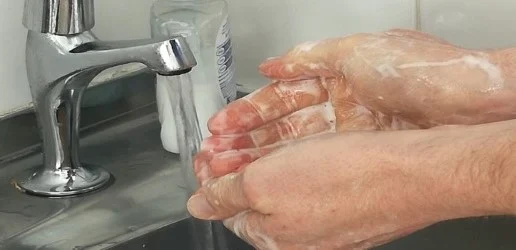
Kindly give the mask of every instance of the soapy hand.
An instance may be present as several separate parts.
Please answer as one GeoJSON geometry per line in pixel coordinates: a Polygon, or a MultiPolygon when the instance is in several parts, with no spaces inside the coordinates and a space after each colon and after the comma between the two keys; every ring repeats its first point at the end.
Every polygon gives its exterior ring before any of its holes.
{"type": "Polygon", "coordinates": [[[464,124],[477,124],[516,118],[516,92],[514,86],[515,74],[512,50],[486,51],[476,51],[460,48],[423,33],[406,30],[392,30],[387,32],[371,34],[358,34],[345,37],[299,45],[283,56],[266,61],[260,67],[261,73],[273,80],[270,84],[246,97],[230,104],[210,120],[209,127],[214,135],[202,143],[203,152],[197,156],[195,166],[198,178],[202,181],[238,170],[255,160],[272,151],[300,138],[326,133],[360,130],[391,130],[429,128],[441,125],[464,124]]]}
{"type": "Polygon", "coordinates": [[[485,146],[486,135],[484,130],[441,129],[437,130],[423,130],[333,134],[298,142],[290,146],[271,153],[255,161],[241,171],[210,180],[189,200],[188,207],[191,214],[197,218],[209,220],[223,220],[227,228],[260,250],[368,249],[406,235],[442,220],[495,214],[495,204],[501,204],[498,189],[490,188],[495,182],[487,177],[501,169],[490,168],[494,159],[478,154],[479,149],[485,146]],[[482,138],[479,144],[476,138],[482,138]]]}
{"type": "Polygon", "coordinates": [[[381,160],[373,153],[366,155],[361,151],[366,145],[358,138],[344,138],[352,147],[340,150],[349,158],[345,163],[332,158],[337,147],[328,148],[329,138],[299,144],[276,151],[252,163],[240,172],[231,174],[208,181],[200,191],[190,199],[188,206],[193,216],[203,219],[223,220],[226,227],[259,250],[267,250],[358,249],[365,249],[395,238],[403,236],[423,227],[432,220],[419,211],[406,207],[393,211],[388,208],[396,206],[385,192],[392,192],[393,184],[412,180],[399,179],[400,176],[384,178],[385,170],[376,166],[376,160],[381,160]],[[378,178],[383,179],[382,183],[371,183],[378,178]],[[324,164],[319,161],[320,157],[328,159],[324,164]],[[365,175],[371,176],[366,181],[361,177],[365,175]],[[375,210],[381,205],[383,212],[375,210]]]}

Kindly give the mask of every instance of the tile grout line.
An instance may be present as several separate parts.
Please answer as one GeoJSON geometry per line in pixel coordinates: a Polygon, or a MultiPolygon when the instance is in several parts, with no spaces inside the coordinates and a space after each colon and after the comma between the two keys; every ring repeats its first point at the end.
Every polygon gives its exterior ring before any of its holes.
{"type": "Polygon", "coordinates": [[[421,1],[419,0],[415,0],[415,6],[416,12],[415,10],[416,26],[416,30],[421,31],[421,1]]]}

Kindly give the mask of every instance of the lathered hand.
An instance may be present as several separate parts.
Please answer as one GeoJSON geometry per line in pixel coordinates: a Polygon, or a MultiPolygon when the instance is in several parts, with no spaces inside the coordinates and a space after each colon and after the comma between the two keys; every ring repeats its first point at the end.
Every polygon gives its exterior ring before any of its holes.
{"type": "Polygon", "coordinates": [[[228,228],[260,250],[348,250],[367,249],[393,240],[440,221],[468,217],[509,214],[516,214],[516,171],[515,164],[516,120],[497,123],[449,129],[413,130],[378,132],[361,132],[324,135],[318,138],[299,142],[271,153],[251,163],[241,171],[210,180],[189,200],[188,207],[192,215],[200,219],[223,220],[228,228]]]}
{"type": "Polygon", "coordinates": [[[516,118],[516,69],[514,65],[514,50],[478,51],[461,48],[420,32],[405,30],[392,30],[387,32],[371,34],[357,34],[346,37],[301,44],[283,56],[266,61],[260,67],[261,73],[270,78],[272,82],[248,96],[229,105],[210,120],[209,127],[214,135],[203,142],[203,152],[198,155],[195,168],[199,178],[203,180],[213,176],[220,176],[236,170],[277,148],[297,139],[324,133],[364,130],[391,130],[429,128],[442,125],[465,124],[477,124],[516,118]]]}

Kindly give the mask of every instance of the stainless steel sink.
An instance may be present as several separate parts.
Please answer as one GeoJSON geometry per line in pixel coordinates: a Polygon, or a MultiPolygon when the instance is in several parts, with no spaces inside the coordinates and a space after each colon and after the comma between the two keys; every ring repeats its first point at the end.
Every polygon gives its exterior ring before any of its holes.
{"type": "MultiPolygon", "coordinates": [[[[516,228],[516,219],[507,217],[498,217],[494,218],[481,218],[458,220],[441,223],[415,233],[411,235],[375,249],[380,250],[463,250],[512,250],[516,249],[516,237],[513,235],[516,228]]],[[[190,219],[186,219],[147,234],[133,239],[110,248],[110,250],[146,250],[193,249],[192,239],[188,232],[190,219]]],[[[225,232],[229,250],[250,250],[254,249],[237,238],[233,234],[226,230],[225,232]]]]}
{"type": "MultiPolygon", "coordinates": [[[[189,236],[189,218],[185,206],[187,197],[180,168],[179,156],[165,151],[160,143],[160,127],[155,103],[144,104],[155,95],[153,89],[137,87],[141,84],[149,85],[147,81],[153,81],[152,77],[138,76],[131,80],[136,85],[130,85],[131,93],[120,105],[137,104],[139,108],[131,108],[130,112],[105,122],[86,121],[81,140],[81,153],[87,163],[99,165],[109,170],[114,175],[114,181],[105,189],[86,195],[60,199],[51,199],[24,194],[15,189],[10,182],[11,178],[21,172],[31,168],[41,162],[41,154],[37,146],[30,147],[29,153],[23,153],[16,157],[0,158],[0,250],[31,250],[35,249],[56,250],[80,250],[125,249],[143,249],[151,247],[158,249],[189,249],[190,244],[196,241],[189,236]],[[138,243],[142,239],[148,239],[144,245],[138,243]]],[[[89,112],[93,117],[112,116],[118,106],[113,104],[85,112],[86,118],[89,112]]],[[[226,230],[229,245],[238,244],[237,250],[245,244],[226,230]]],[[[8,132],[19,133],[13,127],[23,127],[15,123],[8,132]]],[[[23,124],[32,124],[30,119],[24,119],[23,124]]],[[[129,108],[121,107],[122,113],[129,108]]]]}
{"type": "MultiPolygon", "coordinates": [[[[48,199],[21,194],[9,185],[8,178],[16,172],[37,163],[40,159],[39,154],[24,158],[0,167],[0,249],[11,250],[39,249],[52,250],[84,250],[101,249],[122,250],[143,249],[167,250],[171,249],[190,250],[194,240],[189,233],[189,220],[184,204],[186,198],[180,173],[178,157],[162,150],[159,140],[159,124],[155,113],[112,126],[83,138],[83,153],[90,161],[107,167],[117,178],[113,184],[105,190],[85,196],[68,199],[48,199]]],[[[509,217],[496,217],[459,220],[441,223],[376,249],[383,250],[403,250],[407,249],[450,250],[464,249],[473,250],[516,250],[516,219],[509,217]]],[[[253,249],[226,230],[228,249],[241,250],[253,249]]]]}
{"type": "MultiPolygon", "coordinates": [[[[10,184],[10,177],[41,162],[41,156],[36,146],[32,154],[27,154],[4,161],[0,160],[0,250],[99,250],[106,249],[117,250],[148,249],[161,250],[190,250],[196,240],[189,232],[191,221],[185,209],[186,194],[180,169],[179,157],[163,150],[159,139],[160,127],[154,103],[90,130],[86,129],[81,142],[81,154],[87,162],[105,167],[115,176],[115,181],[106,189],[88,195],[63,199],[50,199],[22,194],[10,184]]],[[[516,250],[516,219],[512,217],[495,217],[458,220],[438,224],[386,245],[378,248],[380,250],[458,250],[462,249],[475,250],[516,250]]],[[[251,248],[228,231],[223,228],[227,241],[227,247],[219,250],[246,250],[251,248]]],[[[140,89],[131,87],[135,94],[133,98],[141,98],[144,92],[140,89]]],[[[112,116],[94,109],[93,116],[112,116]]],[[[135,78],[135,82],[144,82],[152,79],[135,78]]],[[[148,92],[148,98],[153,98],[154,92],[151,88],[148,92]]],[[[16,134],[11,137],[19,140],[23,134],[16,134]]],[[[100,110],[114,110],[101,108],[100,110]]]]}
{"type": "Polygon", "coordinates": [[[411,250],[415,249],[420,250],[512,250],[516,249],[516,219],[512,217],[486,217],[484,218],[474,218],[449,221],[437,224],[408,236],[381,247],[375,248],[378,250],[411,250]]]}
{"type": "MultiPolygon", "coordinates": [[[[115,246],[108,248],[110,250],[168,250],[172,249],[185,250],[194,249],[194,242],[196,239],[189,234],[189,230],[191,227],[192,219],[190,218],[175,223],[157,230],[151,233],[147,234],[141,236],[115,246]]],[[[232,233],[224,228],[223,231],[225,238],[225,242],[226,248],[216,250],[253,250],[253,248],[238,238],[232,233]]]]}
{"type": "Polygon", "coordinates": [[[10,185],[10,177],[42,161],[39,153],[0,166],[0,249],[12,250],[21,249],[102,249],[106,247],[155,230],[162,227],[187,218],[185,207],[186,193],[183,188],[183,180],[178,156],[164,151],[159,140],[159,124],[155,113],[146,115],[118,122],[84,137],[82,151],[87,161],[108,168],[115,177],[114,182],[104,190],[75,198],[52,199],[22,194],[10,185]]]}
{"type": "MultiPolygon", "coordinates": [[[[386,245],[374,249],[379,250],[411,250],[413,249],[424,250],[512,250],[516,249],[516,237],[514,237],[514,231],[516,228],[516,219],[507,217],[498,217],[494,218],[480,218],[450,221],[438,224],[386,245]]],[[[146,250],[193,249],[192,239],[188,233],[190,219],[186,219],[113,247],[109,250],[146,250]]],[[[250,250],[254,249],[234,236],[233,234],[226,230],[225,232],[229,250],[250,250]]]]}

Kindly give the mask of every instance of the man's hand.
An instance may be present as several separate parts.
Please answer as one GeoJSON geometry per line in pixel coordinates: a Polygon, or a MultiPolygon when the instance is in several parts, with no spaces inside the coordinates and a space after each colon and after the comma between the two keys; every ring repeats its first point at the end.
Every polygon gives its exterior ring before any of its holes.
{"type": "Polygon", "coordinates": [[[231,104],[212,118],[209,123],[209,128],[214,135],[206,140],[196,160],[195,169],[199,178],[203,181],[214,176],[220,176],[240,169],[266,154],[298,139],[319,134],[363,130],[395,130],[429,128],[442,125],[459,124],[479,124],[516,118],[516,82],[514,77],[516,73],[510,50],[485,52],[463,49],[420,32],[404,30],[393,30],[388,32],[369,34],[361,34],[300,45],[281,57],[268,60],[259,67],[262,74],[274,80],[270,84],[246,97],[231,104]]]}
{"type": "Polygon", "coordinates": [[[514,122],[459,128],[446,128],[435,130],[420,130],[381,132],[362,132],[330,135],[299,142],[290,147],[281,149],[259,159],[237,173],[230,174],[207,182],[189,201],[188,208],[192,215],[201,219],[224,220],[226,227],[260,250],[337,249],[367,249],[403,236],[439,221],[457,218],[514,213],[514,186],[515,178],[514,163],[516,158],[513,153],[516,135],[514,122]]]}

